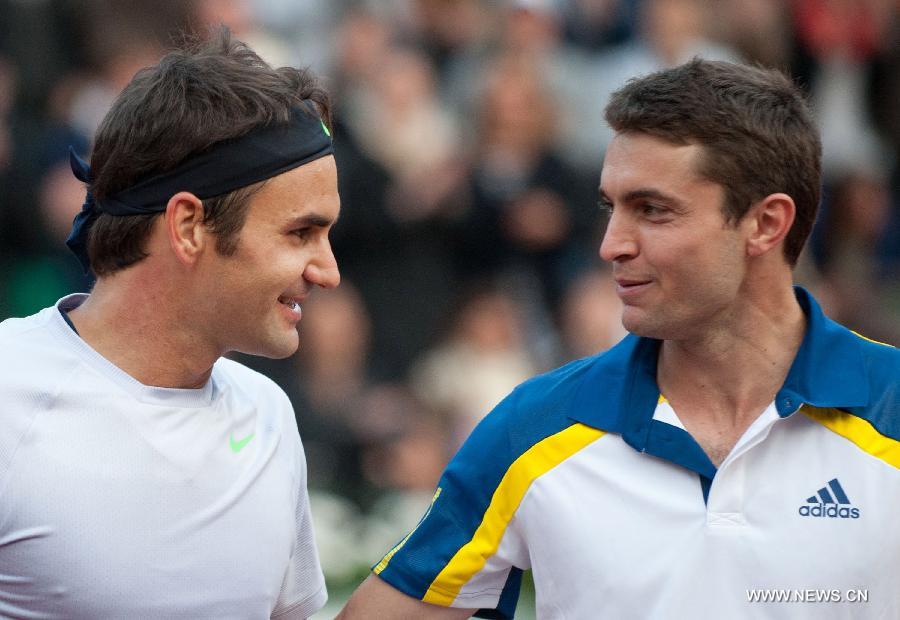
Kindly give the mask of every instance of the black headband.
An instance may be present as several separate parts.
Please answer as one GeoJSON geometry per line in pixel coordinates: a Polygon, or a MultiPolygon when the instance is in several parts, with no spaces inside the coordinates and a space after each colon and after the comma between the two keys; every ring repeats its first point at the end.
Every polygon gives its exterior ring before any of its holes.
{"type": "MultiPolygon", "coordinates": [[[[72,231],[66,243],[79,259],[87,274],[91,270],[87,250],[87,241],[89,230],[100,213],[118,216],[149,214],[163,212],[170,198],[179,191],[189,191],[201,199],[212,198],[272,177],[333,153],[333,147],[329,131],[319,116],[307,109],[294,107],[289,122],[267,125],[240,137],[220,142],[197,154],[190,156],[173,169],[141,180],[130,187],[112,196],[96,201],[89,190],[81,211],[75,218],[72,231]]],[[[83,182],[90,184],[92,177],[89,165],[70,148],[70,164],[76,177],[83,182]]]]}

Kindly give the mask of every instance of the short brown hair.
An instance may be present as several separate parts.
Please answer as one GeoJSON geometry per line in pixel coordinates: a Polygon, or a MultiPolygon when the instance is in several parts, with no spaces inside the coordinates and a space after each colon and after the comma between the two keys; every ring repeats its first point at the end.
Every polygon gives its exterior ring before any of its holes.
{"type": "MultiPolygon", "coordinates": [[[[143,178],[171,170],[186,158],[221,141],[245,135],[256,128],[274,122],[288,122],[293,107],[303,100],[313,100],[326,123],[330,124],[330,102],[327,94],[310,71],[284,67],[275,70],[243,43],[232,38],[225,27],[216,30],[205,40],[190,42],[164,56],[157,65],[139,71],[117,98],[98,129],[91,160],[92,176],[91,191],[98,200],[114,195],[143,178]]],[[[88,252],[94,273],[98,276],[109,274],[134,264],[146,257],[146,241],[157,214],[125,216],[101,214],[93,226],[88,239],[88,252]]],[[[203,200],[205,225],[216,234],[216,250],[225,255],[233,253],[237,245],[237,236],[245,221],[249,199],[263,183],[257,183],[220,196],[203,200]]]]}
{"type": "Polygon", "coordinates": [[[734,223],[740,220],[754,203],[773,193],[784,192],[797,204],[795,221],[785,240],[784,253],[788,263],[794,266],[812,228],[819,203],[821,180],[821,141],[810,110],[798,87],[779,71],[724,62],[695,59],[685,64],[632,80],[613,94],[605,112],[606,120],[616,132],[642,132],[679,144],[697,144],[704,148],[698,171],[701,176],[724,187],[726,197],[723,209],[727,221],[734,223]]]}

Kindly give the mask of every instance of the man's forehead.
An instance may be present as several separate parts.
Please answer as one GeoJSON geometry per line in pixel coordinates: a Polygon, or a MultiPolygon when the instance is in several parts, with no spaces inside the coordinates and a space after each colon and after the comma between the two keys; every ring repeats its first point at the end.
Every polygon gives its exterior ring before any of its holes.
{"type": "Polygon", "coordinates": [[[291,194],[300,197],[311,197],[337,191],[337,175],[334,157],[330,155],[286,171],[268,180],[263,188],[268,194],[291,194]]]}
{"type": "Polygon", "coordinates": [[[326,226],[334,223],[339,215],[340,203],[337,187],[337,175],[334,157],[329,155],[287,171],[268,180],[258,193],[252,199],[254,210],[269,214],[280,221],[300,225],[326,226]]]}
{"type": "Polygon", "coordinates": [[[694,143],[677,143],[646,133],[627,132],[616,134],[606,152],[600,176],[600,187],[604,189],[604,181],[613,180],[617,183],[633,180],[639,181],[643,184],[649,181],[662,182],[676,179],[686,181],[702,181],[699,171],[705,150],[701,145],[694,143]]]}

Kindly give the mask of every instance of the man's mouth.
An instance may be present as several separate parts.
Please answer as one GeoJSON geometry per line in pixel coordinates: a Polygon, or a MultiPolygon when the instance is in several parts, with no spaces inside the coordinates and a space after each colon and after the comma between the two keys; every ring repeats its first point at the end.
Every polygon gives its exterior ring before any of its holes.
{"type": "Polygon", "coordinates": [[[623,301],[638,294],[650,284],[652,283],[652,280],[643,280],[627,278],[617,278],[615,280],[617,287],[617,293],[623,301]]]}
{"type": "Polygon", "coordinates": [[[286,296],[282,296],[278,298],[279,303],[285,305],[295,312],[298,312],[302,309],[298,300],[292,297],[286,296]]]}
{"type": "Polygon", "coordinates": [[[650,280],[642,280],[622,278],[616,278],[615,280],[617,285],[621,288],[626,289],[632,288],[650,283],[650,280]]]}

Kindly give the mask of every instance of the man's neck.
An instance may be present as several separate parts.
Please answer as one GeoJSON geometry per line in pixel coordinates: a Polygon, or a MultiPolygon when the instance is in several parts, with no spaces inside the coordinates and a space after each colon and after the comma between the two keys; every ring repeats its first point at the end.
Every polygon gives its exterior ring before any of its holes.
{"type": "Polygon", "coordinates": [[[161,281],[151,274],[128,270],[99,280],[90,297],[79,307],[69,312],[69,316],[81,338],[113,364],[144,385],[171,388],[200,388],[206,383],[221,352],[213,350],[198,332],[196,321],[185,321],[185,315],[175,303],[179,298],[176,291],[163,291],[154,283],[161,281]]]}
{"type": "Polygon", "coordinates": [[[661,391],[670,402],[681,420],[699,442],[704,435],[710,442],[718,441],[721,447],[730,448],[772,400],[784,381],[805,333],[806,319],[790,287],[786,287],[776,295],[756,296],[763,301],[744,303],[727,324],[718,325],[696,338],[664,341],[659,356],[657,379],[661,391]]]}

